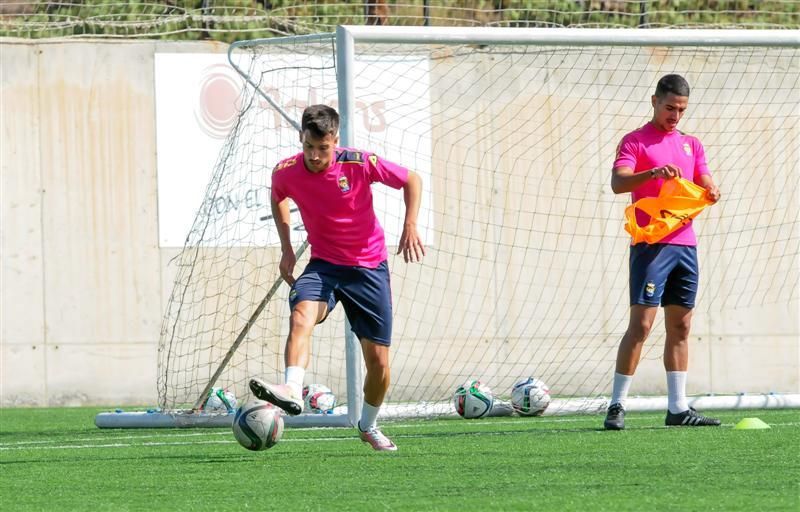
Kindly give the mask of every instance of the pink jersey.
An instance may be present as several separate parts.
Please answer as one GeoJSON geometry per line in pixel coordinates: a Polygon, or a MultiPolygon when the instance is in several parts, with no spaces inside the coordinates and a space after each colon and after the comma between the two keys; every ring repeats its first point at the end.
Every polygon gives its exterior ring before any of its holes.
{"type": "MultiPolygon", "coordinates": [[[[698,139],[676,130],[670,133],[664,132],[648,122],[646,125],[624,136],[618,147],[614,167],[630,167],[635,173],[644,172],[668,164],[672,164],[680,168],[682,177],[700,185],[700,176],[710,174],[705,157],[704,148],[698,139]]],[[[668,235],[659,242],[677,245],[696,246],[697,240],[691,222],[668,235]]],[[[631,193],[633,202],[645,197],[657,197],[664,179],[649,180],[637,188],[631,193]]],[[[636,209],[637,223],[641,226],[646,226],[651,218],[643,212],[636,209]]]]}
{"type": "Polygon", "coordinates": [[[374,212],[371,183],[380,182],[396,189],[402,188],[408,180],[408,170],[371,153],[347,148],[336,148],[334,162],[325,170],[319,173],[312,173],[306,168],[302,152],[278,163],[272,174],[272,198],[278,203],[290,197],[298,207],[308,235],[312,258],[318,258],[334,264],[375,268],[388,257],[384,232],[374,212]]]}

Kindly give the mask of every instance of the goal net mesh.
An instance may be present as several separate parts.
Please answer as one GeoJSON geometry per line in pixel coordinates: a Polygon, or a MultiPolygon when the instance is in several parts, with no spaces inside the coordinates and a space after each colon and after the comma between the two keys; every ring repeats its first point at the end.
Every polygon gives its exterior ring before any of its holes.
{"type": "MultiPolygon", "coordinates": [[[[630,194],[614,195],[608,183],[616,146],[624,134],[645,124],[653,114],[650,100],[657,78],[670,72],[685,75],[693,89],[681,129],[700,138],[723,199],[696,218],[701,276],[692,339],[726,340],[747,329],[738,319],[760,315],[767,320],[798,314],[800,128],[797,92],[800,88],[798,49],[737,47],[573,47],[509,45],[356,45],[354,68],[354,147],[371,151],[419,172],[425,187],[419,222],[427,253],[422,264],[406,264],[396,252],[404,211],[402,192],[375,185],[375,208],[388,237],[395,322],[387,403],[409,404],[419,416],[441,411],[458,385],[471,377],[482,380],[501,398],[508,398],[514,381],[532,375],[548,383],[555,398],[592,398],[609,394],[617,346],[628,320],[628,236],[623,227],[623,213],[630,194]]],[[[275,108],[275,104],[297,123],[305,106],[319,102],[337,106],[337,68],[333,38],[276,40],[239,48],[232,58],[248,81],[238,102],[241,113],[221,153],[183,250],[175,262],[175,283],[164,319],[159,347],[158,390],[162,409],[191,408],[216,373],[238,336],[243,339],[213,384],[233,390],[240,401],[248,396],[247,379],[255,375],[274,382],[283,382],[283,346],[289,329],[288,285],[279,285],[243,337],[243,329],[279,278],[280,249],[269,207],[270,174],[277,161],[300,152],[297,129],[275,108]]],[[[339,306],[314,332],[307,381],[332,387],[341,404],[347,401],[343,309],[339,306]]],[[[642,357],[659,360],[663,351],[663,319],[660,313],[642,357]]],[[[300,248],[306,238],[298,212],[292,211],[293,244],[300,248]]],[[[308,251],[299,258],[296,276],[307,262],[308,251]]],[[[723,393],[741,390],[710,388],[698,391],[723,393]]]]}

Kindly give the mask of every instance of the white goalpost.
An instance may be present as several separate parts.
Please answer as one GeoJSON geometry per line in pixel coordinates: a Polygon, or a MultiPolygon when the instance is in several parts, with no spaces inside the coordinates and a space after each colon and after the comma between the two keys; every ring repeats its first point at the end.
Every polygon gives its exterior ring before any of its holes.
{"type": "MultiPolygon", "coordinates": [[[[800,251],[800,34],[796,31],[363,27],[339,26],[335,33],[234,42],[228,60],[246,82],[239,103],[240,115],[222,151],[176,267],[174,286],[162,324],[158,365],[159,409],[144,413],[103,413],[95,420],[100,427],[229,426],[231,416],[201,413],[200,405],[214,385],[232,390],[241,403],[249,398],[248,378],[283,381],[283,347],[288,331],[288,288],[279,277],[280,246],[269,211],[270,172],[278,160],[298,152],[299,115],[308,104],[328,103],[340,110],[340,145],[372,151],[421,173],[425,186],[419,227],[428,251],[422,264],[407,264],[394,255],[402,226],[403,193],[374,186],[375,206],[389,245],[394,313],[391,384],[382,418],[453,415],[452,392],[471,377],[486,383],[499,399],[493,415],[510,414],[510,388],[520,377],[535,376],[548,384],[554,399],[545,414],[595,413],[606,409],[618,341],[627,327],[628,236],[623,229],[623,211],[629,195],[614,196],[609,185],[611,164],[620,137],[650,120],[649,98],[660,75],[684,74],[692,87],[689,110],[680,128],[700,138],[724,199],[695,220],[702,277],[692,331],[693,360],[689,383],[694,405],[702,409],[800,407],[797,378],[780,369],[744,390],[724,367],[744,368],[727,344],[744,346],[744,357],[753,357],[759,346],[793,349],[798,358],[800,251]]],[[[359,347],[339,307],[315,330],[306,382],[330,386],[340,401],[333,413],[286,417],[287,426],[346,426],[360,417],[363,364],[359,347]]],[[[664,410],[663,389],[643,369],[643,398],[629,400],[628,410],[664,410]]],[[[644,364],[660,360],[664,340],[661,313],[643,353],[644,364]]],[[[298,249],[298,273],[307,262],[305,235],[298,213],[293,211],[293,242],[298,249]]]]}

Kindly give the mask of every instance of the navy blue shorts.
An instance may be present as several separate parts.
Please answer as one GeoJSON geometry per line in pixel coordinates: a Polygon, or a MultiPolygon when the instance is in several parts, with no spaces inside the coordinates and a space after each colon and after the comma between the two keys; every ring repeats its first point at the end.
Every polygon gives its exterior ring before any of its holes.
{"type": "Polygon", "coordinates": [[[677,305],[692,309],[695,305],[699,279],[699,271],[696,247],[667,244],[652,244],[640,243],[630,247],[630,272],[629,285],[631,305],[637,304],[651,306],[677,305]]]}
{"type": "Polygon", "coordinates": [[[390,279],[387,260],[374,269],[356,266],[345,266],[333,264],[319,259],[312,259],[294,284],[289,295],[289,304],[291,310],[300,302],[305,300],[327,302],[329,314],[333,309],[337,302],[341,302],[353,331],[359,339],[365,338],[386,346],[391,345],[392,323],[392,305],[390,279]]]}

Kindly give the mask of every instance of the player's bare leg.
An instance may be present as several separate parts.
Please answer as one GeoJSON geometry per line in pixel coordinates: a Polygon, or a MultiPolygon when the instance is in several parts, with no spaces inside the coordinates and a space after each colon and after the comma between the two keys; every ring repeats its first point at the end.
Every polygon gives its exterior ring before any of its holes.
{"type": "Polygon", "coordinates": [[[697,413],[693,408],[689,407],[686,395],[686,385],[689,355],[689,337],[691,326],[692,310],[678,305],[665,306],[666,339],[664,353],[664,365],[667,373],[668,395],[668,409],[665,424],[669,426],[718,426],[721,422],[716,419],[703,416],[697,413]]]}
{"type": "Polygon", "coordinates": [[[293,308],[290,320],[290,330],[285,349],[286,384],[270,384],[258,378],[251,378],[250,383],[250,389],[257,398],[270,402],[284,410],[288,415],[298,415],[303,411],[302,388],[303,374],[309,362],[310,354],[311,336],[314,326],[327,316],[327,306],[326,302],[310,301],[301,301],[293,308]]]}
{"type": "Polygon", "coordinates": [[[687,308],[675,305],[665,306],[665,315],[666,337],[664,352],[664,367],[667,372],[680,371],[684,372],[688,370],[689,350],[688,342],[691,326],[692,310],[687,308]]]}
{"type": "Polygon", "coordinates": [[[382,404],[390,383],[389,346],[379,344],[366,339],[361,339],[362,352],[365,360],[366,370],[364,389],[364,401],[361,418],[358,423],[359,434],[362,441],[369,443],[373,449],[380,451],[394,451],[398,448],[390,439],[386,437],[376,425],[377,414],[382,404]]]}
{"type": "Polygon", "coordinates": [[[389,350],[388,346],[378,344],[365,339],[361,341],[362,351],[364,358],[367,371],[366,371],[364,387],[364,395],[365,401],[377,407],[382,404],[390,383],[389,350]]]}
{"type": "Polygon", "coordinates": [[[658,308],[654,306],[636,305],[631,306],[630,311],[629,325],[622,339],[618,348],[612,398],[603,427],[608,430],[624,430],[624,403],[632,378],[638,365],[644,343],[648,337],[655,319],[658,308]]]}
{"type": "Polygon", "coordinates": [[[616,363],[616,372],[625,375],[634,375],[640,359],[641,353],[644,343],[649,336],[653,324],[657,313],[658,308],[654,306],[636,305],[630,307],[630,313],[629,324],[618,348],[616,363]]]}
{"type": "Polygon", "coordinates": [[[293,308],[290,319],[290,329],[285,348],[284,358],[286,366],[299,366],[304,368],[308,366],[310,355],[311,337],[314,327],[325,318],[328,312],[327,303],[319,301],[301,301],[293,308]]]}

